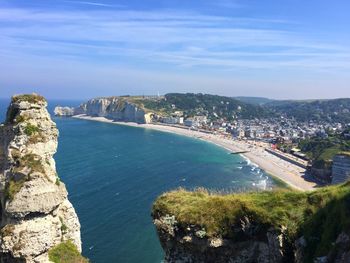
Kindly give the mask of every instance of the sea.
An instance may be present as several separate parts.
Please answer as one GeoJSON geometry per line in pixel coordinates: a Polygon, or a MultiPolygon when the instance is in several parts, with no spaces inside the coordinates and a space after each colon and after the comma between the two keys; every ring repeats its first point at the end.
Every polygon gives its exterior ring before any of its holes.
{"type": "MultiPolygon", "coordinates": [[[[61,180],[65,183],[69,193],[69,198],[75,208],[80,220],[83,246],[83,254],[93,262],[98,263],[128,262],[133,263],[162,263],[163,253],[151,217],[151,209],[153,201],[164,192],[182,187],[191,190],[200,187],[204,187],[211,190],[225,193],[267,189],[272,188],[278,184],[258,167],[239,155],[231,155],[228,151],[217,146],[200,140],[163,132],[147,129],[116,125],[72,118],[62,118],[52,116],[59,130],[59,143],[58,150],[54,157],[56,161],[57,170],[61,180]]],[[[49,102],[49,111],[53,114],[53,108],[57,105],[68,105],[75,106],[79,105],[80,101],[53,101],[49,102]]],[[[9,100],[0,100],[0,121],[4,120],[9,100]]]]}

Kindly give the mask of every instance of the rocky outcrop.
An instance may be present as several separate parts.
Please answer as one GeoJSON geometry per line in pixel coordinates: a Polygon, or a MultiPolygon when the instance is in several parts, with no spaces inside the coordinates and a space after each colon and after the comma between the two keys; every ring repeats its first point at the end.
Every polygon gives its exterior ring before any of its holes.
{"type": "Polygon", "coordinates": [[[51,249],[63,242],[70,240],[81,252],[80,224],[74,209],[67,197],[67,191],[64,184],[60,180],[57,174],[53,157],[57,149],[57,143],[58,131],[46,108],[47,103],[43,97],[35,95],[26,95],[14,96],[8,109],[6,123],[0,127],[0,205],[1,212],[0,221],[1,225],[0,246],[0,262],[49,262],[48,254],[51,249]]]}
{"type": "Polygon", "coordinates": [[[54,114],[57,116],[71,116],[75,115],[75,108],[73,107],[66,107],[56,106],[54,110],[54,114]]]}
{"type": "Polygon", "coordinates": [[[271,229],[263,235],[256,233],[255,226],[251,225],[247,217],[241,223],[241,225],[236,227],[235,232],[241,236],[241,240],[236,241],[219,237],[207,237],[205,230],[195,225],[190,225],[184,228],[177,224],[174,216],[164,216],[154,220],[162,247],[165,252],[165,257],[164,261],[168,263],[183,262],[211,262],[224,263],[228,262],[243,263],[265,263],[282,262],[284,251],[283,243],[284,239],[283,232],[271,229]]]}
{"type": "Polygon", "coordinates": [[[196,262],[207,263],[211,262],[260,263],[282,263],[286,262],[297,263],[341,263],[350,262],[350,233],[349,229],[350,201],[350,181],[344,184],[307,192],[277,190],[255,193],[218,194],[209,192],[203,189],[198,189],[192,192],[180,189],[164,193],[155,200],[152,209],[152,216],[165,256],[165,263],[186,262],[196,262]]]}
{"type": "Polygon", "coordinates": [[[61,116],[68,116],[84,114],[89,116],[96,117],[104,117],[116,121],[130,122],[143,123],[147,123],[151,121],[149,113],[139,105],[128,100],[127,97],[108,97],[104,98],[98,98],[92,99],[76,108],[62,107],[56,107],[55,114],[61,116]]]}

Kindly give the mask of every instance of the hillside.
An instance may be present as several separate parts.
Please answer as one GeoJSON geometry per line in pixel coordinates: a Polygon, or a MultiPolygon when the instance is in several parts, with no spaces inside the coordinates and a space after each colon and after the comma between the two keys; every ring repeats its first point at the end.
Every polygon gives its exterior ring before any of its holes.
{"type": "Polygon", "coordinates": [[[233,97],[236,99],[243,102],[256,105],[263,105],[267,103],[273,102],[275,100],[263,97],[253,97],[243,96],[239,96],[237,97],[233,97]]]}
{"type": "Polygon", "coordinates": [[[350,123],[350,99],[346,98],[342,99],[322,100],[315,100],[295,101],[291,100],[287,101],[276,101],[270,102],[264,105],[264,106],[277,113],[284,114],[288,117],[293,117],[300,121],[307,121],[311,120],[320,121],[331,121],[345,123],[350,123]]]}
{"type": "Polygon", "coordinates": [[[209,262],[213,259],[217,262],[267,262],[271,263],[280,262],[350,262],[350,182],[343,185],[323,188],[312,192],[302,192],[286,190],[277,190],[268,192],[232,194],[226,195],[212,194],[204,190],[189,192],[181,189],[163,194],[154,203],[152,213],[161,243],[166,254],[165,258],[169,263],[186,258],[188,262],[209,262]]]}
{"type": "Polygon", "coordinates": [[[260,106],[249,104],[230,97],[219,96],[217,95],[186,93],[187,94],[173,93],[169,93],[162,98],[157,100],[143,99],[140,98],[132,101],[143,105],[143,107],[149,110],[166,114],[170,114],[175,111],[183,111],[186,117],[190,117],[196,115],[206,115],[209,119],[214,120],[219,118],[223,118],[227,120],[231,120],[235,117],[239,117],[245,119],[264,117],[268,117],[269,110],[260,106]]]}
{"type": "Polygon", "coordinates": [[[322,138],[316,137],[309,139],[302,140],[299,144],[299,147],[308,157],[313,163],[313,167],[318,168],[326,168],[330,169],[332,162],[333,157],[337,154],[344,152],[350,152],[350,139],[343,134],[348,132],[347,130],[342,134],[331,135],[327,138],[322,138]]]}

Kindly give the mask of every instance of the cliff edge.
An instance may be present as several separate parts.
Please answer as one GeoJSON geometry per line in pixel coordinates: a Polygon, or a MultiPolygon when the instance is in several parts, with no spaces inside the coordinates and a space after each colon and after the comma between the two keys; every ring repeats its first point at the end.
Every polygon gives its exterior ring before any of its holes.
{"type": "Polygon", "coordinates": [[[75,108],[71,107],[63,107],[57,106],[54,111],[57,116],[71,116],[83,114],[93,117],[104,117],[116,121],[130,122],[143,123],[148,123],[150,120],[147,114],[147,110],[139,103],[133,102],[131,97],[106,97],[104,98],[95,98],[88,101],[75,108]]]}
{"type": "Polygon", "coordinates": [[[0,234],[0,262],[60,262],[60,253],[66,254],[66,262],[88,262],[79,255],[81,251],[80,223],[73,207],[67,197],[67,191],[64,184],[60,180],[57,174],[53,157],[57,149],[57,143],[58,131],[47,110],[47,101],[42,97],[33,93],[33,95],[22,95],[14,96],[8,109],[5,123],[0,126],[0,207],[1,211],[0,218],[1,227],[0,234]],[[72,254],[77,261],[69,261],[72,254]]]}
{"type": "Polygon", "coordinates": [[[323,188],[312,192],[300,192],[288,190],[280,190],[257,193],[247,193],[224,195],[212,194],[204,190],[189,192],[182,189],[163,194],[154,202],[152,214],[161,244],[165,252],[165,263],[182,262],[205,262],[266,263],[274,263],[291,262],[302,263],[311,262],[315,263],[328,262],[343,263],[350,262],[350,183],[342,185],[323,188]]]}

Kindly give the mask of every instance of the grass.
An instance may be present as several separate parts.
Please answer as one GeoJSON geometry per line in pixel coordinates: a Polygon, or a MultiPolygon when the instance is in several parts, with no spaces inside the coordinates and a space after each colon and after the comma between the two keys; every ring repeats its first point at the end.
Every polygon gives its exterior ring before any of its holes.
{"type": "Polygon", "coordinates": [[[30,172],[29,172],[28,176],[23,176],[19,179],[10,178],[10,179],[5,188],[5,194],[8,199],[9,200],[13,200],[15,196],[20,190],[23,186],[25,182],[29,179],[30,174],[34,172],[39,172],[45,175],[45,170],[41,162],[41,157],[35,154],[27,154],[21,157],[20,156],[18,151],[12,151],[12,155],[15,160],[16,160],[17,164],[17,166],[13,169],[12,173],[17,173],[21,171],[25,168],[30,168],[30,172]]]}
{"type": "Polygon", "coordinates": [[[31,136],[35,134],[39,133],[40,129],[35,125],[28,123],[25,128],[24,131],[24,132],[27,136],[31,136]]]}
{"type": "Polygon", "coordinates": [[[257,235],[266,233],[268,228],[280,229],[282,225],[287,228],[285,233],[287,240],[293,240],[304,235],[308,245],[306,258],[312,259],[316,256],[323,256],[333,249],[336,237],[342,232],[350,233],[350,182],[344,185],[327,187],[311,192],[303,192],[288,190],[281,190],[223,195],[213,194],[203,190],[189,192],[181,189],[163,194],[155,201],[152,210],[152,214],[155,218],[168,215],[174,215],[179,227],[184,229],[190,225],[195,225],[205,230],[208,237],[221,237],[239,241],[241,237],[235,230],[235,226],[240,226],[240,220],[244,217],[248,217],[252,225],[259,226],[257,235]]]}
{"type": "Polygon", "coordinates": [[[15,172],[18,171],[22,170],[23,168],[27,167],[31,169],[31,172],[29,173],[37,172],[41,172],[39,173],[45,174],[45,170],[41,162],[41,158],[39,155],[33,154],[26,154],[18,159],[18,165],[15,170],[15,172]]]}
{"type": "Polygon", "coordinates": [[[12,102],[14,103],[18,103],[24,101],[28,101],[26,102],[33,103],[44,102],[46,101],[44,97],[34,93],[32,94],[28,94],[16,95],[12,97],[12,102]]]}
{"type": "Polygon", "coordinates": [[[15,117],[15,122],[18,123],[24,122],[25,121],[29,119],[29,117],[25,115],[17,115],[16,119],[15,117]]]}
{"type": "Polygon", "coordinates": [[[22,178],[22,179],[16,181],[12,179],[10,180],[9,181],[5,189],[5,195],[8,200],[12,201],[17,193],[18,193],[24,184],[26,180],[26,178],[22,178]]]}
{"type": "Polygon", "coordinates": [[[87,263],[90,261],[89,260],[83,257],[79,252],[75,245],[70,241],[66,241],[61,243],[54,247],[49,250],[49,260],[55,263],[87,263]]]}
{"type": "Polygon", "coordinates": [[[59,219],[61,223],[61,232],[63,236],[66,232],[67,232],[68,228],[66,224],[64,222],[62,217],[59,217],[59,219]]]}

